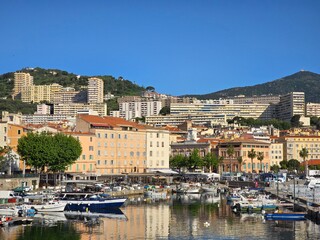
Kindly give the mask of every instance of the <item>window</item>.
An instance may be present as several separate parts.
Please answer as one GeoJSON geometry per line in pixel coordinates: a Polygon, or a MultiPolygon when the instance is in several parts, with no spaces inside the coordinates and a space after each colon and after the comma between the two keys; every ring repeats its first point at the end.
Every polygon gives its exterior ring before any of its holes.
{"type": "Polygon", "coordinates": [[[104,135],[105,138],[108,138],[108,134],[106,132],[104,135]]]}
{"type": "Polygon", "coordinates": [[[97,137],[100,138],[101,137],[100,133],[97,133],[97,137]]]}
{"type": "Polygon", "coordinates": [[[164,147],[164,142],[162,142],[162,147],[164,147]]]}
{"type": "Polygon", "coordinates": [[[121,139],[121,134],[118,134],[118,139],[121,139]]]}
{"type": "Polygon", "coordinates": [[[100,165],[101,164],[100,160],[97,160],[97,165],[100,165]]]}
{"type": "Polygon", "coordinates": [[[159,147],[159,142],[157,142],[157,147],[159,147]]]}
{"type": "Polygon", "coordinates": [[[93,155],[89,155],[89,159],[92,160],[93,160],[93,155]]]}
{"type": "Polygon", "coordinates": [[[124,137],[124,139],[127,139],[127,134],[125,134],[124,137]]]}
{"type": "Polygon", "coordinates": [[[87,170],[86,169],[86,165],[84,163],[83,165],[83,171],[87,170]]]}
{"type": "Polygon", "coordinates": [[[114,134],[111,134],[111,138],[113,139],[114,138],[114,134]]]}
{"type": "Polygon", "coordinates": [[[105,147],[107,147],[107,143],[105,141],[104,146],[105,147]]]}
{"type": "Polygon", "coordinates": [[[18,135],[22,134],[21,133],[21,130],[18,130],[18,135]]]}
{"type": "Polygon", "coordinates": [[[148,156],[152,157],[152,151],[150,151],[150,155],[148,156]]]}
{"type": "Polygon", "coordinates": [[[91,143],[93,139],[91,138],[93,137],[90,137],[90,141],[91,143]]]}
{"type": "Polygon", "coordinates": [[[156,137],[159,138],[159,133],[158,134],[157,132],[156,137]]]}
{"type": "Polygon", "coordinates": [[[104,165],[107,165],[107,160],[104,160],[104,165]]]}
{"type": "Polygon", "coordinates": [[[132,157],[134,156],[134,152],[132,150],[130,153],[131,158],[132,157]]]}
{"type": "Polygon", "coordinates": [[[113,165],[114,165],[114,160],[111,160],[110,164],[113,165]]]}
{"type": "Polygon", "coordinates": [[[93,151],[94,150],[93,146],[89,146],[89,151],[93,151]]]}
{"type": "Polygon", "coordinates": [[[150,142],[150,147],[152,147],[152,142],[150,142]]]}
{"type": "Polygon", "coordinates": [[[93,172],[93,167],[91,163],[89,166],[91,167],[89,168],[91,172],[92,170],[93,172]]]}
{"type": "Polygon", "coordinates": [[[85,160],[86,159],[86,155],[82,155],[82,160],[85,160]]]}

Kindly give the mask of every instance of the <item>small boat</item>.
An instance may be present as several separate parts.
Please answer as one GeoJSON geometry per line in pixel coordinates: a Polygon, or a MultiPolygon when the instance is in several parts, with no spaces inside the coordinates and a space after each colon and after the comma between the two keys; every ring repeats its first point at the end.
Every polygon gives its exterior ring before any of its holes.
{"type": "Polygon", "coordinates": [[[39,204],[28,204],[27,206],[35,208],[37,211],[38,212],[63,212],[67,204],[67,202],[63,201],[48,201],[50,202],[39,204]]]}
{"type": "Polygon", "coordinates": [[[157,199],[166,199],[167,195],[167,190],[163,188],[149,188],[144,192],[144,196],[148,198],[157,199]]]}
{"type": "Polygon", "coordinates": [[[302,212],[285,212],[283,213],[266,213],[264,216],[266,220],[303,220],[307,219],[305,217],[306,213],[302,212]]]}

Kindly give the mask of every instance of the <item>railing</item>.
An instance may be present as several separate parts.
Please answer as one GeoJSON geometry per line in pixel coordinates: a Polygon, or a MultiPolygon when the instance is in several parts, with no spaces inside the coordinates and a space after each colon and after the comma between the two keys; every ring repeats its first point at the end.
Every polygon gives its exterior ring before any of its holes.
{"type": "Polygon", "coordinates": [[[34,178],[39,177],[39,174],[31,173],[29,173],[24,175],[22,174],[10,174],[12,175],[6,174],[2,174],[0,175],[0,179],[16,178],[34,178]]]}

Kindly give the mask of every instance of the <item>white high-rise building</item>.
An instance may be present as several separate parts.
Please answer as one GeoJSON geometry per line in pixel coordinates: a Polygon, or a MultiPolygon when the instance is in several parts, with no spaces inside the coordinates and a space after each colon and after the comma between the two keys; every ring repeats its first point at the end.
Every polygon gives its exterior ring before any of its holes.
{"type": "Polygon", "coordinates": [[[98,78],[89,78],[88,81],[88,103],[103,103],[103,98],[104,98],[103,94],[104,88],[104,83],[102,79],[98,78]]]}

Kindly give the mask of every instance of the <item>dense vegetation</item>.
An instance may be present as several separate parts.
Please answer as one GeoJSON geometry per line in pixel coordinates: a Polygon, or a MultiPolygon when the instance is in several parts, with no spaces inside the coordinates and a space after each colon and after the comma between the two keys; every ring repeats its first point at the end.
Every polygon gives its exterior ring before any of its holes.
{"type": "MultiPolygon", "coordinates": [[[[60,84],[65,87],[72,87],[78,90],[87,88],[88,80],[91,76],[79,76],[75,74],[60,70],[54,69],[30,68],[25,68],[17,71],[29,73],[34,77],[34,85],[48,85],[54,83],[60,84]]],[[[4,99],[0,103],[0,111],[5,110],[14,113],[21,112],[24,114],[30,114],[34,113],[36,109],[36,105],[29,104],[23,103],[17,101],[7,100],[11,98],[11,94],[14,86],[14,72],[11,72],[0,75],[0,98],[4,99]]],[[[146,89],[128,80],[126,80],[122,77],[114,78],[116,77],[105,75],[107,76],[93,76],[98,77],[104,80],[104,94],[109,92],[116,96],[133,95],[140,95],[146,89]]],[[[117,105],[112,104],[108,109],[115,110],[117,109],[117,105]]]]}
{"type": "Polygon", "coordinates": [[[10,113],[19,113],[19,112],[23,114],[33,114],[35,111],[36,113],[36,104],[26,103],[19,101],[21,100],[4,99],[0,99],[0,111],[7,111],[10,113]]]}
{"type": "Polygon", "coordinates": [[[219,91],[203,95],[187,95],[201,99],[216,99],[223,98],[232,97],[240,95],[250,96],[257,95],[266,95],[270,94],[275,95],[282,95],[291,92],[305,92],[306,102],[320,102],[320,94],[319,96],[320,88],[320,74],[313,73],[308,71],[301,71],[292,75],[285,77],[272,81],[265,83],[252,86],[242,87],[237,87],[219,91]]]}

